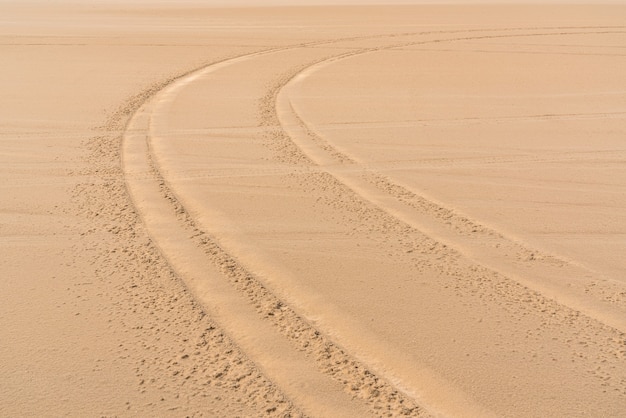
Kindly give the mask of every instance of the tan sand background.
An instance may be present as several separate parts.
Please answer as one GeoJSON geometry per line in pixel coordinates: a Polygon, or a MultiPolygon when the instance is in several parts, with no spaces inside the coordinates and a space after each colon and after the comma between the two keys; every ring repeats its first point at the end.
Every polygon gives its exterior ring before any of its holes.
{"type": "Polygon", "coordinates": [[[0,174],[0,415],[283,416],[621,416],[626,408],[626,143],[626,8],[622,5],[442,5],[227,8],[142,2],[131,5],[95,3],[0,3],[0,174]]]}

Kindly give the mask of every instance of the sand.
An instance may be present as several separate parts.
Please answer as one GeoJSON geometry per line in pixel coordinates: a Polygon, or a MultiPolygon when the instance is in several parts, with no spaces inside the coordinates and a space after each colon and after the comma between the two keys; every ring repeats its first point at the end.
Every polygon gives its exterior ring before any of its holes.
{"type": "Polygon", "coordinates": [[[622,416],[626,408],[626,117],[626,5],[479,4],[293,7],[209,7],[200,3],[0,3],[0,416],[622,416]]]}

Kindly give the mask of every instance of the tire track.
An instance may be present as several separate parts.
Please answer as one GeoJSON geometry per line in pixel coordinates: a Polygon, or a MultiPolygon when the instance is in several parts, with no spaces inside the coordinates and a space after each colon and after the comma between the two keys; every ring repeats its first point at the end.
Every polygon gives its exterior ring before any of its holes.
{"type": "MultiPolygon", "coordinates": [[[[144,181],[152,176],[152,182],[158,185],[160,199],[164,200],[177,217],[178,228],[186,230],[187,241],[203,251],[204,256],[196,254],[193,260],[204,259],[211,262],[223,278],[238,292],[238,296],[230,293],[229,299],[247,298],[250,308],[254,308],[258,316],[256,321],[248,315],[245,319],[256,327],[264,328],[258,321],[269,323],[291,343],[294,351],[304,353],[311,363],[344,387],[349,397],[362,400],[378,415],[426,416],[426,412],[386,380],[375,375],[364,365],[353,358],[297,314],[294,310],[282,302],[220,245],[217,239],[199,228],[159,171],[150,148],[150,128],[141,128],[142,120],[132,121],[128,128],[125,140],[126,178],[133,195],[145,199],[140,189],[146,187],[133,182],[144,181]],[[134,161],[141,152],[129,148],[131,143],[143,142],[133,135],[147,130],[145,138],[147,150],[145,156],[151,174],[146,177],[146,168],[137,168],[134,161]]],[[[166,255],[174,253],[173,248],[162,242],[167,241],[166,235],[174,235],[173,226],[169,221],[167,233],[155,232],[160,221],[149,220],[151,213],[158,212],[163,213],[166,209],[154,209],[154,203],[147,205],[136,200],[137,206],[165,256],[178,272],[184,268],[166,255]]],[[[302,382],[290,382],[268,363],[272,361],[247,344],[247,352],[254,352],[253,358],[284,389],[293,396],[298,386],[302,386],[306,392],[311,393],[311,382],[306,383],[315,372],[308,370],[302,382]]],[[[260,54],[250,54],[190,72],[177,83],[166,86],[153,100],[166,100],[176,89],[193,82],[206,73],[241,60],[254,58],[260,54]]],[[[345,407],[332,403],[328,396],[304,406],[312,413],[322,415],[332,415],[336,413],[361,416],[366,414],[353,402],[345,407]]],[[[209,306],[215,303],[214,297],[208,298],[199,277],[192,278],[193,272],[182,273],[185,281],[204,304],[209,306]]],[[[232,317],[239,315],[243,305],[217,316],[225,322],[232,321],[232,317]]],[[[152,110],[148,100],[132,118],[142,119],[142,113],[150,114],[152,110]]],[[[253,332],[249,325],[245,326],[244,321],[238,321],[238,327],[253,332]]],[[[307,403],[303,396],[295,394],[298,404],[307,403]]],[[[281,350],[273,350],[262,347],[271,357],[281,350]]],[[[241,335],[234,340],[245,344],[241,335]]],[[[273,50],[269,53],[293,49],[289,48],[273,50]]],[[[224,310],[225,299],[218,310],[224,310]]],[[[192,250],[186,245],[186,251],[192,250]]]]}
{"type": "MultiPolygon", "coordinates": [[[[168,201],[185,230],[194,232],[192,237],[194,241],[237,289],[240,294],[245,294],[251,303],[263,317],[273,323],[275,327],[318,364],[324,372],[340,382],[355,396],[365,400],[376,413],[419,415],[424,413],[411,398],[406,396],[381,375],[377,375],[363,363],[356,360],[345,350],[331,341],[302,318],[290,307],[283,303],[234,257],[220,246],[219,239],[200,229],[169,185],[156,166],[153,154],[148,154],[151,162],[150,172],[158,184],[160,196],[168,201]]],[[[277,145],[271,145],[281,160],[298,165],[312,165],[314,161],[307,154],[290,145],[291,139],[275,124],[279,119],[274,104],[282,87],[294,77],[283,80],[271,87],[266,97],[261,100],[262,125],[274,128],[268,135],[268,140],[277,145]]],[[[535,294],[523,289],[529,299],[535,303],[545,303],[535,294]]],[[[345,165],[355,164],[349,157],[339,163],[345,165]]],[[[490,289],[489,279],[484,279],[480,285],[490,289]]],[[[299,45],[285,49],[314,47],[315,45],[299,45]]],[[[335,182],[336,179],[324,176],[323,182],[335,182]]],[[[378,48],[370,48],[359,53],[375,52],[378,48]]],[[[327,144],[323,151],[332,152],[331,145],[327,144]]],[[[441,244],[432,241],[431,245],[440,248],[441,244]]],[[[397,224],[397,220],[391,219],[387,221],[397,224]]],[[[510,296],[505,290],[504,295],[510,296]]]]}
{"type": "Polygon", "coordinates": [[[241,409],[241,399],[246,398],[245,407],[267,416],[303,416],[302,412],[255,365],[206,313],[178,275],[164,259],[157,245],[150,239],[134,206],[125,182],[121,161],[122,132],[128,119],[142,104],[173,80],[167,80],[153,85],[131,98],[118,108],[105,124],[97,129],[101,133],[86,142],[88,171],[81,174],[90,176],[90,182],[77,186],[73,194],[81,213],[92,221],[91,228],[81,234],[81,250],[96,251],[91,263],[97,265],[94,279],[104,284],[102,292],[111,300],[111,309],[104,313],[128,335],[128,340],[119,346],[119,357],[136,361],[137,391],[142,394],[147,410],[162,411],[166,410],[196,416],[206,416],[219,411],[226,414],[239,414],[247,409],[241,409]],[[234,405],[224,405],[224,398],[234,400],[234,405]],[[108,238],[104,241],[99,234],[105,234],[108,238]]]}
{"type": "MultiPolygon", "coordinates": [[[[290,137],[306,155],[340,182],[346,185],[358,195],[376,205],[402,222],[423,232],[451,248],[455,248],[465,256],[553,299],[557,297],[563,303],[623,332],[626,331],[626,310],[624,306],[626,290],[620,283],[609,282],[606,293],[586,279],[592,272],[566,259],[531,248],[526,245],[449,208],[438,202],[418,194],[367,165],[360,163],[319,135],[299,115],[285,90],[292,88],[298,81],[335,62],[366,54],[397,48],[393,46],[386,48],[365,48],[360,51],[346,53],[316,63],[295,74],[274,93],[277,113],[282,116],[282,125],[290,137]],[[545,273],[556,271],[568,278],[570,288],[564,291],[562,283],[550,283],[545,273]],[[338,169],[337,165],[353,164],[360,168],[338,169]],[[522,263],[522,268],[502,269],[503,265],[513,266],[522,263]],[[395,201],[390,201],[383,196],[389,195],[395,201]],[[604,305],[599,309],[597,305],[598,300],[604,305]],[[437,227],[432,228],[433,221],[437,222],[437,227]],[[286,126],[299,128],[289,130],[286,126]],[[536,277],[532,281],[526,277],[536,277]]],[[[530,34],[486,35],[411,42],[410,45],[458,41],[463,40],[512,37],[547,36],[570,34],[566,32],[542,33],[530,34]]],[[[573,32],[577,35],[584,33],[607,33],[607,31],[594,32],[573,32]]]]}
{"type": "MultiPolygon", "coordinates": [[[[218,266],[223,274],[235,284],[239,291],[246,294],[262,315],[275,322],[277,327],[302,350],[315,359],[321,369],[345,386],[350,393],[365,400],[378,413],[383,413],[423,416],[426,412],[417,406],[411,398],[405,395],[385,379],[375,375],[364,365],[350,356],[340,347],[330,341],[263,286],[261,282],[243,268],[240,263],[220,247],[218,240],[198,228],[193,219],[188,213],[158,170],[151,153],[148,153],[151,174],[158,183],[162,197],[169,201],[180,220],[191,233],[195,241],[218,266]]],[[[204,67],[198,70],[191,71],[167,84],[164,88],[155,94],[161,93],[175,82],[182,81],[184,85],[195,81],[197,76],[210,67],[204,67]]],[[[346,38],[333,41],[329,41],[279,48],[252,54],[256,56],[285,50],[344,41],[346,38]]],[[[127,173],[127,179],[139,180],[149,178],[145,171],[138,173],[127,173]]],[[[288,160],[301,164],[307,160],[300,155],[294,158],[293,153],[288,160]]],[[[271,101],[281,83],[263,101],[271,101]]],[[[222,62],[215,65],[220,66],[228,63],[222,62]]],[[[192,290],[198,285],[191,284],[192,290]]],[[[289,152],[295,151],[288,146],[289,152]]],[[[466,401],[464,407],[469,407],[466,401]]],[[[347,38],[351,40],[360,38],[347,38]]]]}
{"type": "MultiPolygon", "coordinates": [[[[520,37],[553,36],[576,34],[603,34],[626,33],[622,31],[605,30],[594,32],[537,32],[530,34],[485,35],[444,38],[405,42],[382,47],[360,48],[325,59],[320,60],[298,68],[284,75],[281,80],[272,86],[261,102],[261,126],[273,126],[280,125],[277,112],[274,108],[281,89],[287,85],[297,82],[296,78],[302,78],[306,74],[311,73],[313,68],[317,70],[332,63],[354,57],[386,50],[394,50],[412,46],[461,41],[520,37]]],[[[305,152],[290,151],[292,162],[297,163],[297,160],[309,159],[309,154],[317,158],[316,164],[320,165],[331,164],[326,154],[330,154],[338,163],[355,163],[354,159],[343,152],[316,133],[299,116],[292,103],[290,103],[279,110],[283,112],[290,111],[295,114],[297,122],[303,127],[308,137],[326,152],[316,152],[315,147],[311,147],[304,142],[297,144],[300,148],[304,147],[305,152]]],[[[480,32],[534,30],[543,30],[550,29],[554,30],[575,29],[571,27],[540,27],[534,28],[482,29],[420,32],[397,35],[386,35],[390,38],[405,36],[480,32]]],[[[276,130],[272,132],[275,138],[274,142],[280,142],[282,147],[287,150],[291,147],[289,139],[284,137],[284,132],[276,130]]],[[[593,29],[623,29],[626,27],[597,27],[593,29]]],[[[547,117],[560,116],[562,115],[545,115],[547,117]]],[[[380,37],[367,37],[367,39],[380,37]]],[[[587,27],[574,28],[582,29],[587,27]]]]}
{"type": "MultiPolygon", "coordinates": [[[[348,53],[317,63],[303,71],[293,73],[287,82],[274,93],[277,116],[287,136],[320,168],[322,173],[303,182],[316,184],[323,189],[334,189],[341,198],[335,202],[325,202],[361,214],[369,223],[378,222],[385,229],[401,231],[415,238],[403,242],[407,253],[431,254],[429,266],[457,280],[454,288],[463,297],[474,295],[502,307],[518,317],[527,315],[532,312],[544,318],[544,326],[557,322],[567,326],[579,338],[579,343],[587,348],[599,333],[607,336],[607,343],[595,343],[593,349],[599,353],[600,362],[592,361],[596,366],[595,377],[615,391],[626,395],[626,381],[624,377],[610,381],[612,372],[624,356],[623,344],[626,326],[619,295],[626,295],[620,287],[616,293],[607,285],[609,295],[606,299],[612,305],[597,307],[598,297],[586,298],[594,284],[576,287],[576,292],[563,292],[563,286],[542,286],[527,277],[545,268],[562,275],[576,273],[573,283],[588,272],[559,258],[529,249],[521,243],[510,240],[502,234],[422,196],[418,195],[380,174],[365,168],[359,171],[353,159],[316,134],[297,113],[285,92],[291,83],[297,83],[298,79],[330,63],[358,55],[376,52],[385,48],[367,48],[359,52],[348,53]],[[477,253],[454,250],[462,236],[465,249],[475,245],[476,236],[483,236],[483,246],[490,250],[500,248],[504,242],[508,247],[504,253],[505,260],[510,260],[509,252],[513,253],[514,259],[524,264],[516,273],[490,268],[489,260],[479,258],[477,253]],[[434,220],[441,226],[436,229],[424,228],[434,220]],[[465,265],[464,259],[474,260],[472,265],[465,265]]],[[[568,343],[571,359],[584,358],[588,361],[594,357],[580,354],[570,338],[568,343]]]]}

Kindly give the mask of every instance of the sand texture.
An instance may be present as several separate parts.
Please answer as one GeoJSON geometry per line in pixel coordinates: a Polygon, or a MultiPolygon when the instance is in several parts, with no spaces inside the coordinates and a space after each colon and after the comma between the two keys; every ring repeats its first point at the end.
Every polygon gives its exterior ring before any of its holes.
{"type": "Polygon", "coordinates": [[[353,417],[379,416],[618,417],[626,414],[626,5],[444,5],[215,8],[197,3],[5,3],[0,9],[0,416],[286,416],[353,417]]]}

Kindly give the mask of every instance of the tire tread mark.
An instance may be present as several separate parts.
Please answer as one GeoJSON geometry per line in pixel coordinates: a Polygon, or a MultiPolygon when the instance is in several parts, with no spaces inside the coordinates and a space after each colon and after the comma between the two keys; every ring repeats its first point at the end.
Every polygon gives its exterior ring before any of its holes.
{"type": "MultiPolygon", "coordinates": [[[[247,298],[262,318],[269,321],[299,350],[303,352],[316,363],[321,371],[343,385],[348,393],[366,403],[376,414],[391,415],[401,414],[405,416],[423,417],[429,415],[426,410],[384,378],[376,375],[365,365],[351,356],[340,346],[333,342],[269,290],[254,274],[246,270],[238,260],[220,245],[218,238],[201,229],[182,203],[158,168],[154,155],[148,142],[149,152],[148,157],[152,174],[158,183],[162,195],[170,204],[180,220],[192,233],[191,238],[201,248],[235,288],[247,298]]],[[[301,164],[307,160],[301,156],[291,156],[289,162],[301,164]]],[[[190,75],[207,67],[207,65],[197,70],[191,71],[185,74],[190,75]]]]}
{"type": "MultiPolygon", "coordinates": [[[[388,177],[370,169],[364,169],[363,178],[379,190],[391,196],[422,214],[429,215],[454,232],[463,236],[483,237],[487,241],[496,241],[491,247],[498,248],[503,245],[511,250],[516,261],[562,267],[568,266],[579,269],[586,269],[565,258],[536,249],[531,248],[526,244],[510,238],[494,229],[481,224],[467,216],[433,201],[393,181],[388,177]]],[[[355,160],[339,150],[328,141],[314,131],[302,118],[296,110],[291,102],[288,102],[294,117],[309,139],[338,163],[355,160]]],[[[595,294],[599,299],[618,307],[626,300],[626,289],[617,283],[608,284],[609,289],[604,291],[593,283],[586,286],[584,292],[588,294],[595,294]]],[[[403,43],[403,47],[409,45],[417,45],[476,39],[483,39],[516,37],[567,35],[572,32],[540,32],[542,33],[506,35],[483,35],[475,37],[459,37],[403,43]]],[[[328,63],[367,53],[397,48],[398,46],[369,48],[338,55],[326,60],[322,60],[309,66],[305,70],[317,64],[328,63]]],[[[573,32],[575,35],[582,34],[626,33],[622,31],[601,31],[587,32],[573,32]]],[[[291,77],[281,88],[297,77],[301,73],[292,73],[291,77]]],[[[279,91],[273,96],[278,97],[279,91]]]]}
{"type": "MultiPolygon", "coordinates": [[[[614,313],[608,316],[591,316],[556,300],[532,288],[514,276],[507,275],[466,258],[462,253],[425,234],[385,209],[385,204],[378,204],[351,187],[352,182],[343,181],[343,173],[349,173],[314,158],[324,180],[312,181],[325,189],[332,188],[342,191],[336,195],[342,197],[339,201],[326,203],[346,207],[346,201],[355,208],[347,210],[361,213],[367,206],[370,213],[363,217],[369,222],[378,221],[382,229],[405,230],[405,236],[400,242],[408,254],[416,254],[415,269],[433,268],[450,280],[444,287],[455,291],[460,298],[474,297],[494,303],[514,316],[532,315],[541,318],[542,327],[550,327],[555,323],[568,324],[579,330],[597,330],[593,332],[577,332],[578,344],[594,348],[603,360],[595,361],[593,376],[619,393],[626,394],[626,379],[608,381],[613,366],[606,367],[606,359],[619,362],[624,356],[624,350],[619,346],[626,336],[623,330],[623,320],[615,319],[614,313]],[[609,342],[605,344],[598,343],[595,336],[599,332],[606,334],[609,342]]],[[[412,192],[377,173],[365,171],[361,178],[397,200],[410,205],[414,208],[432,215],[444,224],[450,224],[457,233],[464,235],[480,233],[492,238],[503,239],[503,235],[451,210],[412,192]]],[[[553,256],[545,255],[514,242],[513,246],[519,249],[518,257],[528,262],[562,265],[564,261],[553,256]]],[[[300,130],[305,130],[302,136],[310,141],[312,129],[308,129],[304,120],[293,111],[290,116],[297,120],[300,130]]],[[[332,61],[379,50],[385,48],[368,48],[361,51],[347,54],[327,60],[332,61]]],[[[577,346],[570,345],[570,355],[573,360],[580,356],[577,346]]],[[[282,99],[281,111],[294,107],[288,99],[282,99]]],[[[304,147],[303,138],[297,141],[290,137],[299,147],[304,147]]],[[[336,150],[329,156],[334,159],[340,151],[336,150]]],[[[273,107],[278,115],[278,99],[273,107]]],[[[289,80],[294,80],[299,74],[292,74],[289,80]]],[[[278,97],[287,82],[274,97],[278,97]]],[[[314,141],[319,146],[320,140],[314,141]]],[[[308,176],[311,183],[313,176],[308,176]]]]}

